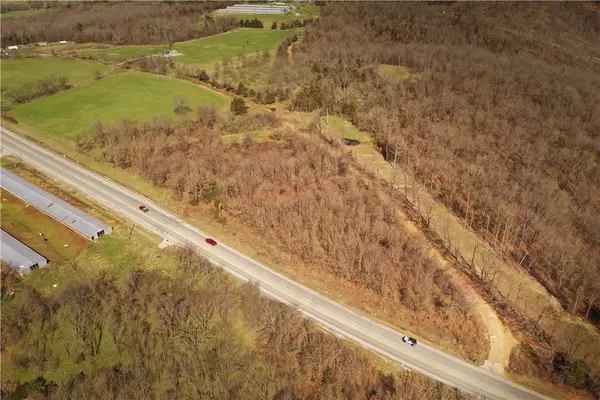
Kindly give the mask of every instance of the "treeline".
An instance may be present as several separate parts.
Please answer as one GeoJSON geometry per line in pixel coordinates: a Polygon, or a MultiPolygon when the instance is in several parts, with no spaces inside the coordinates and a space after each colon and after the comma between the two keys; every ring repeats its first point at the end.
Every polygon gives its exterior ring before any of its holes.
{"type": "Polygon", "coordinates": [[[178,254],[178,268],[169,274],[151,270],[135,269],[119,279],[107,271],[84,281],[73,281],[49,295],[44,295],[15,276],[8,282],[2,281],[2,347],[4,367],[21,371],[40,370],[40,377],[27,382],[2,381],[2,397],[48,399],[139,399],[162,398],[243,399],[292,399],[296,398],[347,399],[437,398],[442,399],[465,399],[470,397],[414,373],[406,372],[385,374],[376,370],[362,354],[343,345],[341,341],[317,328],[292,308],[261,296],[257,287],[249,283],[239,288],[222,272],[190,251],[181,249],[178,254]],[[62,382],[54,382],[48,377],[61,369],[62,382]]]}
{"type": "Polygon", "coordinates": [[[255,28],[263,28],[264,26],[262,22],[262,21],[257,18],[255,18],[251,20],[245,19],[247,20],[239,20],[238,24],[240,27],[255,28]]]}
{"type": "Polygon", "coordinates": [[[2,95],[7,97],[12,102],[15,104],[24,103],[45,95],[51,95],[63,90],[66,90],[70,88],[67,77],[61,76],[49,75],[33,83],[34,82],[29,82],[17,87],[8,89],[2,91],[2,95]]]}
{"type": "Polygon", "coordinates": [[[298,134],[273,133],[274,142],[257,144],[248,136],[241,149],[221,143],[220,130],[230,126],[254,126],[262,122],[276,127],[275,116],[257,121],[252,114],[236,118],[253,119],[248,125],[239,121],[207,131],[206,125],[189,122],[178,126],[163,120],[140,124],[126,121],[116,126],[105,126],[98,123],[77,139],[80,150],[100,149],[105,160],[124,169],[133,169],[159,186],[171,189],[180,201],[193,205],[213,202],[220,221],[232,218],[257,232],[282,251],[295,256],[317,272],[340,279],[378,296],[402,316],[403,322],[436,341],[455,348],[469,359],[483,361],[487,354],[487,342],[481,340],[480,331],[463,298],[440,269],[437,262],[424,254],[422,244],[401,229],[397,217],[399,204],[389,197],[365,185],[359,176],[349,172],[353,161],[346,155],[331,155],[327,149],[298,134]]]}
{"type": "Polygon", "coordinates": [[[67,2],[53,4],[42,12],[27,16],[3,20],[1,28],[2,36],[1,40],[2,46],[40,42],[67,40],[77,42],[93,42],[119,44],[162,44],[167,42],[180,41],[217,34],[237,27],[237,21],[232,17],[223,17],[213,18],[209,15],[212,11],[228,5],[223,2],[67,2]]]}
{"type": "Polygon", "coordinates": [[[314,23],[315,19],[307,19],[303,20],[294,20],[287,23],[286,22],[282,22],[280,26],[280,30],[294,29],[298,28],[302,28],[314,23]]]}
{"type": "MultiPolygon", "coordinates": [[[[567,61],[548,50],[538,57],[531,55],[542,51],[538,36],[515,47],[510,32],[498,38],[505,29],[483,29],[495,13],[506,26],[519,26],[527,32],[526,22],[537,7],[531,4],[457,4],[452,6],[402,3],[370,6],[356,4],[350,7],[326,6],[318,23],[307,31],[305,40],[294,47],[293,64],[280,57],[272,79],[280,85],[291,82],[304,84],[293,100],[291,108],[302,111],[324,108],[348,118],[360,128],[372,132],[387,159],[400,164],[411,172],[472,228],[476,230],[502,253],[539,278],[571,310],[591,319],[600,305],[600,219],[593,217],[600,212],[599,120],[596,111],[600,105],[600,79],[596,69],[582,57],[571,53],[567,61]],[[379,77],[377,67],[381,64],[407,66],[420,76],[397,84],[379,77]]],[[[576,5],[563,14],[564,4],[548,4],[545,9],[553,18],[542,31],[549,31],[556,25],[561,27],[579,14],[582,22],[571,31],[590,41],[592,55],[600,46],[590,35],[597,30],[597,5],[576,5]]]]}

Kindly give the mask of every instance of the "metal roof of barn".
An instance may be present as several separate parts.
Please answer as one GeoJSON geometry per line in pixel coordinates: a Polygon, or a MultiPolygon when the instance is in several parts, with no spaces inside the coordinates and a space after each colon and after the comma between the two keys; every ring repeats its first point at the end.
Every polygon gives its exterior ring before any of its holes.
{"type": "Polygon", "coordinates": [[[232,13],[240,13],[263,14],[284,14],[293,8],[291,6],[279,5],[265,5],[243,4],[234,4],[236,5],[225,7],[227,8],[218,10],[219,12],[232,13]]]}
{"type": "Polygon", "coordinates": [[[101,231],[108,233],[112,231],[112,228],[86,213],[19,177],[6,169],[1,168],[0,181],[1,187],[11,192],[20,198],[36,207],[86,237],[92,239],[101,231]]]}
{"type": "Polygon", "coordinates": [[[18,270],[22,267],[30,267],[36,264],[40,266],[47,264],[47,259],[5,231],[0,229],[0,254],[2,259],[8,264],[15,269],[18,270]]]}

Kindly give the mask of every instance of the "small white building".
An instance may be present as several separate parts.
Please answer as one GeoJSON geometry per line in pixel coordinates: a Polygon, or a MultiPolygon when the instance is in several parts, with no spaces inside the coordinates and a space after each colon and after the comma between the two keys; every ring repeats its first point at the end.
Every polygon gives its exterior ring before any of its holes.
{"type": "Polygon", "coordinates": [[[11,50],[18,50],[19,47],[15,45],[11,46],[7,46],[9,47],[6,49],[11,50]]]}
{"type": "Polygon", "coordinates": [[[62,40],[64,41],[59,41],[59,44],[66,44],[69,42],[62,40]]]}

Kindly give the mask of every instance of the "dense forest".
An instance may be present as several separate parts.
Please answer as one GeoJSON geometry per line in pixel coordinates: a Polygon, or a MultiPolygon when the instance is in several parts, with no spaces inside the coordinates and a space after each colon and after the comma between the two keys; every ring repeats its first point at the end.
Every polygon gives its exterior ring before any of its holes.
{"type": "Polygon", "coordinates": [[[40,372],[39,377],[26,382],[2,381],[2,399],[160,399],[268,399],[289,400],[301,398],[337,399],[465,399],[469,397],[417,374],[406,372],[383,373],[377,370],[363,354],[344,345],[342,341],[320,330],[290,307],[263,297],[251,282],[239,287],[223,272],[190,251],[182,249],[178,252],[178,267],[170,273],[135,268],[122,277],[106,271],[83,281],[75,280],[48,296],[23,282],[9,267],[2,267],[2,342],[3,368],[40,372]],[[60,368],[63,382],[56,383],[46,377],[60,368]]]}
{"type": "MultiPolygon", "coordinates": [[[[210,13],[229,4],[224,2],[47,2],[43,3],[31,2],[31,6],[42,10],[37,13],[17,18],[3,19],[1,29],[1,46],[65,40],[70,41],[121,44],[159,44],[183,41],[224,32],[236,28],[239,23],[232,17],[211,18],[210,13]]],[[[10,6],[3,3],[3,9],[9,10],[10,6]]]]}
{"type": "Polygon", "coordinates": [[[326,4],[317,23],[308,28],[302,41],[295,43],[292,57],[279,57],[272,74],[272,85],[302,85],[292,102],[292,109],[302,111],[326,108],[331,112],[345,116],[360,128],[373,134],[387,159],[409,170],[436,196],[499,251],[533,274],[561,300],[567,309],[597,321],[600,302],[600,136],[600,12],[598,3],[435,3],[372,3],[364,4],[326,4]],[[413,73],[408,79],[392,81],[376,73],[381,64],[408,67],[413,73]]]}
{"type": "MultiPolygon", "coordinates": [[[[480,330],[460,294],[440,269],[437,262],[424,254],[423,244],[402,229],[398,219],[399,203],[362,179],[359,174],[351,173],[352,161],[346,154],[331,154],[326,147],[300,132],[275,131],[268,142],[254,143],[249,135],[237,148],[223,144],[220,134],[249,131],[282,124],[274,114],[250,114],[230,119],[211,129],[214,119],[209,124],[190,121],[177,125],[158,119],[151,123],[124,122],[115,126],[95,125],[78,139],[80,150],[100,149],[105,160],[125,169],[133,169],[159,186],[172,189],[176,197],[186,204],[214,203],[219,219],[234,219],[257,232],[282,251],[295,256],[315,270],[368,290],[395,308],[402,323],[441,343],[450,344],[471,360],[483,361],[487,354],[487,342],[481,340],[480,330]]],[[[200,120],[205,121],[204,115],[212,114],[200,109],[200,120]]]]}

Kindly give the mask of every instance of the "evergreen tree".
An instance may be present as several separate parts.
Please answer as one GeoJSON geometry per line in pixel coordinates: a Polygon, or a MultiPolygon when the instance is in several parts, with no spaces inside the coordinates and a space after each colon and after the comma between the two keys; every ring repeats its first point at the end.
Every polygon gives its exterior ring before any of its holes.
{"type": "Polygon", "coordinates": [[[238,97],[238,98],[233,99],[231,103],[230,110],[234,115],[242,115],[247,113],[247,108],[248,108],[243,99],[238,97]]]}

